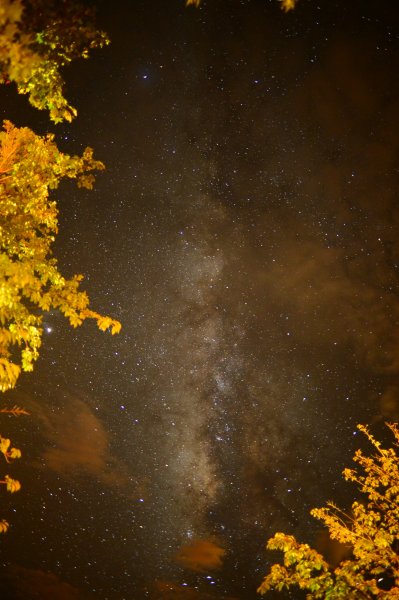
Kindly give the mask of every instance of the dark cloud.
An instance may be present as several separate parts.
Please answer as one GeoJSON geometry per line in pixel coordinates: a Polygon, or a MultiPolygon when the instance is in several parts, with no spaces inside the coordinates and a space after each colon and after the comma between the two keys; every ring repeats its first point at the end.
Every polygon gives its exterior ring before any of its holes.
{"type": "Polygon", "coordinates": [[[111,447],[111,438],[100,419],[85,401],[76,395],[68,394],[62,409],[51,406],[40,405],[36,402],[28,399],[27,403],[34,419],[39,420],[45,445],[41,455],[41,460],[47,468],[64,477],[74,479],[88,475],[98,479],[108,486],[120,489],[125,488],[125,493],[132,493],[134,477],[130,475],[124,463],[113,454],[111,447]]]}
{"type": "Polygon", "coordinates": [[[1,597],[8,600],[93,600],[93,596],[76,588],[72,585],[64,581],[55,574],[37,569],[31,569],[15,564],[1,571],[0,588],[1,597]]]}
{"type": "Polygon", "coordinates": [[[182,546],[175,557],[176,562],[188,569],[192,571],[205,573],[206,572],[216,570],[221,568],[223,564],[223,558],[225,555],[226,551],[215,543],[209,540],[196,540],[182,546]]]}
{"type": "Polygon", "coordinates": [[[379,402],[381,417],[386,420],[390,422],[399,422],[399,385],[389,385],[385,390],[382,395],[379,402]]]}

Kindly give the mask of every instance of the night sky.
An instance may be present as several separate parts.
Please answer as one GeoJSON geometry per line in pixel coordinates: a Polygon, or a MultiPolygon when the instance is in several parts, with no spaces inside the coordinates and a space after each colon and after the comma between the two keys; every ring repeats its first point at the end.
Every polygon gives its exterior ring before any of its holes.
{"type": "Polygon", "coordinates": [[[74,154],[90,145],[107,166],[90,193],[65,183],[54,195],[60,208],[60,232],[54,250],[65,276],[81,272],[94,309],[119,319],[124,327],[118,337],[104,334],[88,323],[74,331],[56,311],[44,316],[45,337],[35,373],[22,376],[16,389],[2,399],[30,410],[30,417],[1,418],[1,432],[23,451],[23,459],[6,471],[23,482],[20,494],[2,496],[0,516],[11,522],[10,532],[1,538],[0,593],[3,600],[255,599],[257,587],[276,556],[265,551],[265,541],[277,531],[294,534],[299,540],[325,547],[319,523],[309,516],[309,510],[331,499],[347,507],[355,491],[340,475],[361,441],[355,424],[366,423],[380,436],[385,420],[399,420],[399,212],[397,191],[399,175],[399,11],[395,0],[301,0],[293,13],[283,14],[276,0],[205,0],[200,9],[185,8],[183,0],[98,2],[100,26],[108,31],[113,44],[65,71],[67,97],[78,109],[78,118],[71,124],[54,126],[9,85],[0,89],[1,116],[42,133],[55,131],[60,148],[74,154]]]}

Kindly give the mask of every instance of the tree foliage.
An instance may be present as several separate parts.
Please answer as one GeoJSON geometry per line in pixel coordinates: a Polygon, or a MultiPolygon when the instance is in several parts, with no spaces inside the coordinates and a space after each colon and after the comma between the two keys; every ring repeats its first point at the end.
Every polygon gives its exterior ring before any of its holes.
{"type": "Polygon", "coordinates": [[[289,12],[289,11],[294,9],[298,1],[299,0],[279,0],[281,4],[281,7],[284,12],[289,12]]]}
{"type": "Polygon", "coordinates": [[[354,460],[362,470],[345,469],[343,473],[345,479],[356,483],[359,489],[366,497],[364,502],[355,501],[352,505],[351,514],[347,514],[330,501],[325,508],[312,509],[311,514],[322,521],[328,528],[330,537],[347,546],[351,553],[351,558],[341,562],[336,568],[332,569],[323,556],[306,544],[298,543],[293,536],[278,533],[268,541],[267,548],[284,552],[284,565],[274,564],[258,590],[261,595],[271,590],[281,591],[285,588],[297,587],[308,592],[307,599],[355,599],[368,598],[395,599],[399,598],[399,460],[397,449],[399,445],[399,430],[397,424],[387,424],[395,439],[394,446],[385,450],[364,425],[357,428],[364,433],[376,451],[375,455],[367,456],[357,449],[354,460]]]}
{"type": "Polygon", "coordinates": [[[57,260],[51,256],[51,248],[58,230],[58,213],[56,204],[49,196],[50,190],[56,189],[63,178],[76,179],[78,186],[91,188],[93,184],[93,171],[104,169],[103,164],[93,158],[92,150],[88,147],[81,156],[70,156],[58,150],[53,135],[39,136],[27,128],[18,128],[6,121],[0,136],[0,365],[0,391],[14,387],[21,370],[32,371],[34,362],[37,358],[42,336],[42,312],[57,309],[66,316],[73,327],[81,325],[86,318],[95,319],[100,330],[110,329],[112,334],[119,332],[121,324],[108,317],[104,317],[89,309],[89,301],[87,293],[78,289],[83,276],[77,274],[68,280],[58,271],[57,260]]]}
{"type": "MultiPolygon", "coordinates": [[[[8,438],[3,438],[0,434],[0,452],[4,457],[6,462],[9,464],[16,459],[21,457],[21,451],[16,448],[11,446],[11,442],[8,438]]],[[[11,478],[9,475],[5,475],[3,480],[0,480],[0,484],[5,485],[7,491],[11,493],[15,493],[21,489],[21,485],[19,481],[11,478]]],[[[9,529],[9,524],[6,520],[2,519],[0,522],[0,533],[4,533],[9,529]]]]}
{"type": "MultiPolygon", "coordinates": [[[[284,12],[289,12],[289,11],[294,9],[298,1],[299,0],[279,0],[281,7],[284,12]]],[[[199,7],[202,1],[203,0],[186,0],[186,6],[192,5],[196,7],[199,7]]]]}
{"type": "Polygon", "coordinates": [[[61,69],[77,58],[87,58],[91,49],[102,47],[110,42],[105,33],[96,29],[93,8],[74,0],[0,0],[0,83],[16,82],[18,93],[27,94],[32,105],[39,109],[49,109],[51,120],[58,122],[65,120],[71,121],[76,114],[76,109],[69,105],[63,94],[64,83],[61,73],[61,69]]]}
{"type": "MultiPolygon", "coordinates": [[[[22,370],[31,371],[38,356],[42,335],[42,314],[56,308],[68,318],[71,325],[75,328],[89,318],[94,319],[101,330],[110,330],[112,334],[118,333],[121,327],[120,322],[90,310],[87,293],[80,290],[81,274],[66,280],[58,269],[57,262],[52,255],[52,244],[58,231],[58,212],[56,202],[48,196],[66,178],[75,179],[79,187],[92,188],[94,179],[93,172],[105,168],[102,163],[94,159],[92,150],[88,147],[81,156],[70,156],[59,151],[52,135],[39,136],[26,127],[18,128],[6,120],[0,135],[0,392],[14,387],[22,370]]],[[[0,0],[0,83],[16,83],[18,93],[27,94],[32,105],[39,109],[48,109],[52,121],[72,120],[76,112],[63,95],[63,80],[60,70],[74,59],[88,57],[90,49],[102,47],[109,42],[107,35],[95,28],[93,8],[74,0],[0,0]]],[[[11,446],[11,440],[0,435],[0,451],[8,464],[21,456],[20,450],[11,446]]],[[[11,494],[22,488],[19,482],[6,475],[0,481],[11,494]]],[[[17,416],[29,413],[16,405],[11,408],[2,408],[0,412],[17,416]]],[[[8,530],[8,521],[0,520],[0,534],[8,530]]]]}

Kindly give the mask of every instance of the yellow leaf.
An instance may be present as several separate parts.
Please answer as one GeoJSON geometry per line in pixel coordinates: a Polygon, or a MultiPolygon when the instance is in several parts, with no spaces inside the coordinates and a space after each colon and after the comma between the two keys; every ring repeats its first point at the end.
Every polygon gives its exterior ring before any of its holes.
{"type": "Polygon", "coordinates": [[[22,454],[20,450],[16,448],[12,447],[9,453],[9,457],[10,459],[14,459],[21,458],[22,454]]]}
{"type": "Polygon", "coordinates": [[[1,520],[0,523],[0,533],[6,533],[9,527],[9,523],[7,521],[3,520],[1,520]]]}
{"type": "Polygon", "coordinates": [[[8,449],[10,445],[10,440],[6,438],[0,437],[0,451],[3,455],[7,455],[8,449]]]}
{"type": "Polygon", "coordinates": [[[114,335],[119,333],[122,327],[120,322],[116,321],[115,321],[112,326],[111,330],[111,334],[114,335]]]}
{"type": "Polygon", "coordinates": [[[13,493],[17,492],[21,489],[21,485],[19,481],[13,479],[6,475],[5,478],[6,487],[8,492],[13,493]]]}
{"type": "Polygon", "coordinates": [[[280,0],[281,4],[281,7],[284,12],[289,12],[289,11],[294,9],[296,4],[298,0],[280,0]]]}

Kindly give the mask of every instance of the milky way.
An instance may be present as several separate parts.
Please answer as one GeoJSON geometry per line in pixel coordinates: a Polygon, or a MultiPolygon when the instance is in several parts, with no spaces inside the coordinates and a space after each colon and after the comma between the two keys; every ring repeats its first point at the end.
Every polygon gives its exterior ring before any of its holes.
{"type": "MultiPolygon", "coordinates": [[[[398,22],[393,9],[370,2],[328,2],[328,7],[301,0],[293,14],[283,15],[276,1],[250,0],[225,4],[210,0],[198,10],[185,9],[182,2],[160,2],[99,6],[99,16],[114,43],[67,74],[67,88],[80,113],[75,123],[54,127],[63,149],[76,153],[89,144],[107,165],[93,192],[77,192],[67,185],[59,193],[60,231],[55,251],[66,274],[82,272],[94,308],[122,320],[122,334],[111,339],[89,325],[72,332],[56,313],[45,315],[46,336],[37,369],[8,397],[33,413],[22,422],[10,421],[8,434],[25,453],[19,468],[24,491],[9,502],[10,533],[4,540],[3,581],[11,599],[52,588],[52,598],[139,600],[143,598],[256,598],[256,589],[272,560],[263,548],[267,538],[279,529],[312,543],[320,538],[318,526],[309,516],[309,509],[331,499],[349,505],[354,491],[339,482],[358,442],[356,423],[368,423],[379,433],[384,419],[398,419],[398,210],[397,206],[398,94],[398,22]]],[[[44,132],[52,127],[6,88],[4,116],[44,132]]]]}

